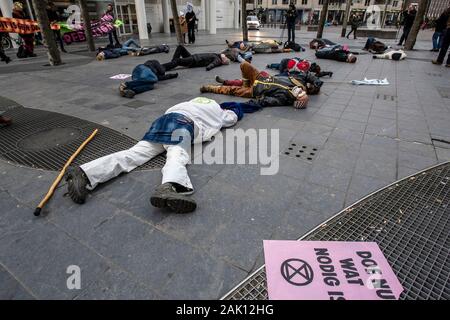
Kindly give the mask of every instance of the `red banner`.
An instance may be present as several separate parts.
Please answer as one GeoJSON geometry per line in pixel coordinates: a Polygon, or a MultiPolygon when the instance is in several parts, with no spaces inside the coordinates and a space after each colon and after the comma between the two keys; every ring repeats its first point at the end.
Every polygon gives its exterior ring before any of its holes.
{"type": "Polygon", "coordinates": [[[0,17],[0,32],[12,33],[27,34],[32,34],[40,31],[40,29],[37,22],[33,20],[27,19],[22,19],[10,18],[0,17]]]}

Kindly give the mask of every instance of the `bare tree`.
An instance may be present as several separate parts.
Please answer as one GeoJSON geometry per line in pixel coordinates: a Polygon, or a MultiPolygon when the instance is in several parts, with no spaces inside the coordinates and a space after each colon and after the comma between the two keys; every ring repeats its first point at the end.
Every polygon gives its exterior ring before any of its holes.
{"type": "Polygon", "coordinates": [[[404,46],[405,50],[412,50],[415,44],[418,33],[419,33],[420,27],[423,21],[424,16],[430,0],[420,0],[415,19],[412,27],[404,46]]]}
{"type": "Polygon", "coordinates": [[[89,50],[91,51],[95,51],[95,46],[91,28],[90,19],[86,0],[79,0],[79,4],[81,9],[81,12],[84,23],[84,28],[87,41],[89,50]]]}
{"type": "Polygon", "coordinates": [[[320,39],[323,35],[323,31],[325,23],[326,23],[328,11],[329,0],[324,0],[319,22],[318,31],[317,30],[317,35],[316,37],[320,39]]]}
{"type": "Polygon", "coordinates": [[[246,0],[241,0],[241,20],[243,36],[243,41],[248,41],[248,34],[247,21],[246,0]]]}
{"type": "Polygon", "coordinates": [[[183,44],[184,43],[181,28],[176,1],[177,0],[170,0],[173,19],[175,29],[177,37],[177,41],[179,45],[183,44]]]}
{"type": "Polygon", "coordinates": [[[37,0],[32,0],[33,5],[35,10],[36,18],[38,22],[41,32],[45,41],[48,52],[48,56],[50,65],[53,66],[61,65],[62,63],[61,56],[54,37],[54,34],[50,27],[50,23],[47,14],[46,9],[47,1],[37,0]]]}
{"type": "Polygon", "coordinates": [[[347,26],[349,18],[352,1],[353,0],[347,0],[345,12],[342,29],[341,36],[341,37],[345,37],[346,33],[347,26]]]}

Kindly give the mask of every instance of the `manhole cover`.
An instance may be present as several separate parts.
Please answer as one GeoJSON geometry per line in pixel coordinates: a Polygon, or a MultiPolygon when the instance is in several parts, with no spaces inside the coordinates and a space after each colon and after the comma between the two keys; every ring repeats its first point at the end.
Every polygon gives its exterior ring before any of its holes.
{"type": "Polygon", "coordinates": [[[51,128],[30,135],[25,137],[18,142],[18,148],[22,149],[26,151],[35,151],[48,149],[66,145],[76,140],[80,137],[82,133],[80,129],[74,128],[51,128]]]}
{"type": "MultiPolygon", "coordinates": [[[[112,129],[87,121],[67,115],[51,112],[21,107],[6,110],[5,114],[13,119],[13,125],[1,128],[0,133],[0,159],[25,166],[57,171],[61,169],[68,159],[88,136],[98,127],[99,131],[95,138],[90,142],[75,160],[74,164],[79,165],[109,154],[127,149],[135,145],[137,141],[112,129]]],[[[142,170],[162,168],[165,162],[165,155],[159,155],[136,170],[142,170]]]]}
{"type": "MultiPolygon", "coordinates": [[[[359,241],[376,242],[388,260],[404,289],[399,299],[437,299],[450,300],[450,161],[404,179],[384,188],[340,212],[333,217],[299,239],[306,241],[359,241]]],[[[252,300],[268,299],[265,268],[262,266],[223,298],[233,300],[247,299],[252,300]]]]}
{"type": "Polygon", "coordinates": [[[282,154],[289,157],[308,162],[312,162],[317,156],[318,151],[318,147],[306,145],[300,142],[293,142],[291,141],[287,147],[282,151],[282,154]]]}

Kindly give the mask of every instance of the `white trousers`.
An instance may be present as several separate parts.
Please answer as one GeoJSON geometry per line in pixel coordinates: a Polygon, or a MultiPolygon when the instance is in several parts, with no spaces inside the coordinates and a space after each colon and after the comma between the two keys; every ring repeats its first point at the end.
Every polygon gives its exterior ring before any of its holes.
{"type": "Polygon", "coordinates": [[[117,176],[123,172],[129,172],[167,150],[167,157],[165,165],[162,169],[162,183],[171,182],[177,183],[189,189],[194,189],[187,173],[186,165],[189,163],[190,157],[187,151],[179,145],[164,145],[142,140],[130,149],[118,152],[105,156],[82,165],[81,168],[85,173],[88,178],[91,185],[88,189],[92,190],[99,184],[107,181],[117,176]]]}

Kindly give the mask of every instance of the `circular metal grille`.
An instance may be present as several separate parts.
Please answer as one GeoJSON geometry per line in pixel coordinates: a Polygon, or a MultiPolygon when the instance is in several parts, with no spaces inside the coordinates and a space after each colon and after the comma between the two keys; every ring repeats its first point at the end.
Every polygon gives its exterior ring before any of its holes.
{"type": "MultiPolygon", "coordinates": [[[[132,147],[137,141],[112,129],[78,118],[53,112],[15,106],[11,108],[6,108],[4,115],[13,118],[13,125],[0,128],[0,159],[30,167],[56,171],[61,169],[70,156],[74,153],[81,143],[91,134],[94,129],[98,128],[99,132],[75,160],[73,164],[80,165],[106,155],[132,147]]],[[[165,155],[159,155],[136,170],[144,170],[162,168],[165,162],[165,155]]]]}

